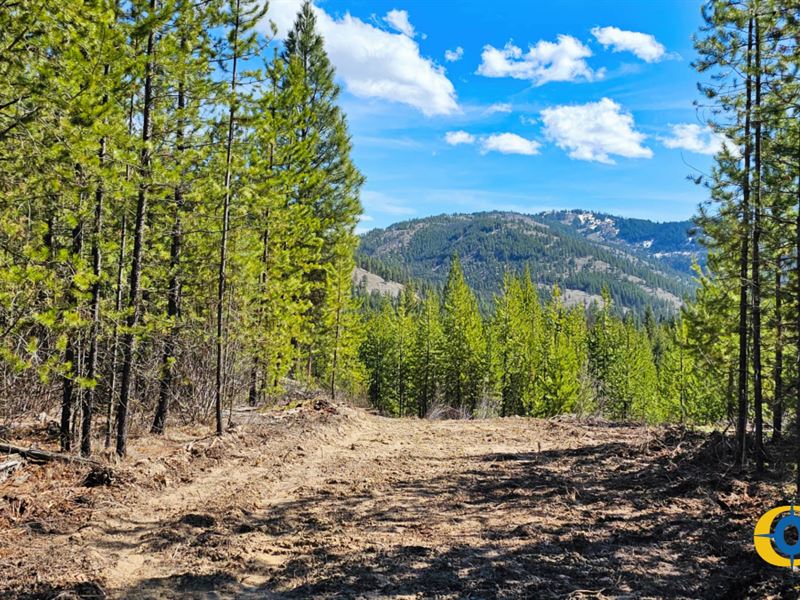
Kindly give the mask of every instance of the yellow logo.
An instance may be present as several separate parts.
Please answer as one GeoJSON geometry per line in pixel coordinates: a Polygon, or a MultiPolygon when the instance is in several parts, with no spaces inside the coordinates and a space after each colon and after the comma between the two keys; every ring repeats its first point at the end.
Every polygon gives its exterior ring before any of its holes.
{"type": "Polygon", "coordinates": [[[795,559],[800,555],[800,539],[792,544],[786,541],[786,532],[790,527],[794,527],[800,536],[800,514],[794,510],[794,505],[773,508],[762,515],[755,526],[754,535],[754,545],[759,556],[769,564],[780,567],[794,568],[795,559]]]}

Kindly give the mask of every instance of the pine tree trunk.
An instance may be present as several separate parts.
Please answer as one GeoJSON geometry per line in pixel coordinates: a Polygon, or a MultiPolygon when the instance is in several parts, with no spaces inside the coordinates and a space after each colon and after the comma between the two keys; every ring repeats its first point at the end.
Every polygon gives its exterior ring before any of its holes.
{"type": "MultiPolygon", "coordinates": [[[[341,274],[337,274],[337,302],[335,324],[334,346],[333,351],[331,375],[330,388],[331,399],[335,401],[336,393],[336,377],[338,365],[338,358],[340,338],[340,324],[342,300],[342,293],[341,274]]],[[[402,417],[402,412],[403,378],[401,378],[401,397],[400,404],[402,417]]]]}
{"type": "MultiPolygon", "coordinates": [[[[105,191],[101,180],[96,189],[92,249],[92,265],[94,279],[91,290],[91,307],[92,321],[89,350],[87,362],[87,378],[95,383],[84,395],[82,409],[81,448],[81,455],[86,456],[91,456],[91,436],[92,418],[97,386],[98,356],[100,329],[100,309],[102,262],[102,254],[101,245],[103,222],[103,205],[105,191]]],[[[106,138],[101,138],[98,156],[100,166],[104,166],[106,155],[106,138]]],[[[105,65],[104,70],[104,77],[108,78],[109,70],[109,65],[105,65]]],[[[107,96],[102,103],[107,103],[107,96]]]]}
{"type": "Polygon", "coordinates": [[[238,61],[238,38],[240,22],[240,1],[236,0],[232,50],[232,71],[230,83],[231,97],[229,109],[226,150],[226,164],[224,180],[225,193],[223,207],[222,237],[220,247],[220,256],[218,276],[216,354],[215,406],[216,426],[216,435],[222,435],[223,431],[222,418],[224,354],[225,356],[224,339],[225,331],[224,316],[225,310],[224,306],[226,282],[227,254],[227,245],[230,214],[231,194],[232,149],[235,122],[237,73],[238,61]]]}
{"type": "Polygon", "coordinates": [[[748,269],[750,223],[750,170],[751,152],[750,125],[752,86],[750,74],[751,58],[753,42],[753,20],[751,16],[748,27],[747,57],[744,141],[744,162],[741,209],[742,215],[742,236],[739,260],[740,274],[738,340],[738,409],[736,435],[737,445],[736,464],[740,467],[744,467],[746,451],[746,436],[748,404],[748,364],[747,360],[748,338],[748,294],[749,288],[748,269]]]}
{"type": "Polygon", "coordinates": [[[752,318],[753,340],[752,347],[753,357],[754,415],[755,435],[754,446],[756,469],[759,473],[764,470],[763,425],[763,400],[761,346],[761,282],[760,245],[762,210],[761,151],[762,117],[761,112],[761,57],[760,24],[755,16],[755,74],[754,175],[755,179],[752,263],[752,318]]]}
{"type": "MultiPolygon", "coordinates": [[[[127,216],[124,205],[122,211],[120,241],[115,292],[115,312],[117,316],[114,320],[111,348],[112,358],[109,392],[106,419],[105,448],[109,448],[111,443],[114,403],[117,396],[117,392],[119,353],[119,331],[118,316],[122,310],[125,255],[127,240],[127,216]]],[[[133,130],[133,123],[135,100],[135,92],[131,92],[129,100],[127,132],[130,137],[133,130]]],[[[131,173],[130,165],[125,166],[125,179],[126,183],[130,181],[131,173]]]]}
{"type": "MultiPolygon", "coordinates": [[[[142,147],[140,155],[140,174],[141,180],[138,187],[136,215],[134,226],[134,240],[131,264],[128,307],[130,311],[127,320],[127,330],[122,339],[123,358],[119,399],[117,407],[117,428],[116,451],[119,456],[125,456],[127,449],[127,422],[135,353],[136,335],[134,329],[138,324],[141,310],[140,285],[143,253],[144,231],[146,224],[148,183],[151,167],[151,153],[150,149],[151,123],[153,107],[153,88],[155,41],[155,33],[151,26],[147,37],[144,91],[142,119],[142,147]]],[[[155,12],[157,0],[150,0],[150,13],[155,12]]]]}
{"type": "MultiPolygon", "coordinates": [[[[182,226],[182,216],[184,205],[183,174],[174,191],[174,211],[170,250],[170,277],[168,286],[167,317],[171,324],[169,333],[165,342],[161,364],[161,375],[159,383],[159,398],[151,430],[154,434],[164,434],[172,386],[176,345],[179,328],[181,287],[180,274],[180,263],[183,237],[182,226]]],[[[184,154],[185,122],[184,116],[185,104],[185,86],[182,80],[178,87],[177,105],[178,115],[178,123],[176,133],[176,161],[180,162],[184,154]]],[[[181,39],[181,48],[186,49],[186,39],[181,39]]]]}
{"type": "MultiPolygon", "coordinates": [[[[261,332],[267,331],[266,305],[269,282],[269,269],[270,219],[271,212],[268,208],[263,216],[265,225],[262,236],[262,253],[261,257],[262,269],[260,276],[260,292],[261,296],[259,304],[258,322],[261,332]]],[[[250,405],[255,407],[270,384],[267,361],[257,352],[251,378],[250,405]],[[261,387],[259,387],[259,372],[261,376],[261,387]]],[[[270,172],[272,169],[272,152],[270,148],[270,172]]]]}
{"type": "MultiPolygon", "coordinates": [[[[107,406],[106,422],[105,447],[110,447],[112,433],[113,413],[114,404],[116,396],[118,379],[117,374],[119,358],[119,328],[118,321],[115,317],[113,328],[111,345],[112,361],[110,372],[110,388],[107,406]]],[[[119,315],[122,308],[125,252],[127,240],[127,215],[123,213],[121,221],[120,245],[119,250],[115,294],[115,314],[119,315]]]]}
{"type": "MultiPolygon", "coordinates": [[[[76,380],[79,374],[79,347],[78,332],[69,335],[66,347],[64,360],[69,369],[62,377],[62,398],[60,428],[60,447],[62,452],[70,451],[74,437],[72,426],[73,422],[73,416],[72,412],[76,396],[76,380]]],[[[72,245],[71,249],[73,260],[77,260],[82,252],[83,232],[83,222],[80,216],[72,231],[72,245]]],[[[69,306],[74,309],[78,310],[78,298],[73,274],[67,299],[69,306]]]]}
{"type": "MultiPolygon", "coordinates": [[[[796,440],[796,484],[795,499],[800,498],[800,145],[799,148],[797,170],[797,208],[795,238],[796,247],[795,254],[795,280],[797,285],[795,303],[795,378],[796,440]]],[[[800,111],[796,110],[796,118],[800,118],[800,111]]]]}
{"type": "Polygon", "coordinates": [[[782,311],[782,263],[780,255],[777,262],[775,277],[775,317],[776,329],[774,369],[773,372],[774,382],[773,417],[773,431],[772,438],[773,442],[778,442],[781,438],[782,433],[783,405],[783,334],[782,311]]]}

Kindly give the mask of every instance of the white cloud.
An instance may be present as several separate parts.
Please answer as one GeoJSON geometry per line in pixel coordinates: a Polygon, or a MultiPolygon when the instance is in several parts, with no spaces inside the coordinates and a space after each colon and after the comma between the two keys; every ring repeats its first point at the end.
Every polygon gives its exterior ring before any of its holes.
{"type": "Polygon", "coordinates": [[[653,35],[637,32],[622,30],[616,27],[595,27],[590,31],[598,41],[606,48],[611,47],[614,52],[620,52],[627,51],[631,52],[639,58],[649,63],[657,62],[665,56],[665,48],[653,35]]]}
{"type": "Polygon", "coordinates": [[[463,130],[453,131],[446,132],[444,138],[448,145],[473,144],[475,141],[475,136],[463,130]]]}
{"type": "Polygon", "coordinates": [[[607,97],[598,102],[576,105],[563,105],[545,109],[541,113],[544,134],[561,148],[569,151],[569,156],[575,159],[614,164],[610,154],[630,158],[652,158],[653,151],[642,145],[646,136],[634,129],[634,120],[631,113],[622,111],[621,106],[607,97]]]}
{"type": "Polygon", "coordinates": [[[509,103],[495,103],[486,108],[485,114],[489,115],[497,113],[508,113],[512,112],[512,105],[509,103]]]}
{"type": "Polygon", "coordinates": [[[361,193],[362,207],[370,212],[396,216],[402,216],[413,215],[416,211],[412,208],[404,205],[400,202],[383,193],[369,190],[361,193]]]}
{"type": "Polygon", "coordinates": [[[462,47],[459,46],[452,50],[445,50],[445,60],[449,62],[454,62],[458,61],[463,57],[464,51],[462,47]]]}
{"type": "Polygon", "coordinates": [[[409,20],[408,11],[393,9],[388,12],[384,18],[387,23],[396,30],[411,38],[415,37],[415,31],[413,26],[409,20]]]}
{"type": "Polygon", "coordinates": [[[481,153],[485,154],[493,151],[506,154],[535,155],[539,153],[540,144],[534,140],[530,140],[513,133],[501,133],[490,135],[482,140],[481,145],[481,153]]]}
{"type": "MultiPolygon", "coordinates": [[[[348,14],[339,19],[334,19],[318,7],[314,7],[318,27],[325,40],[325,48],[347,90],[354,95],[363,98],[375,98],[403,103],[417,109],[427,116],[459,113],[454,85],[446,76],[443,68],[431,60],[422,56],[418,44],[405,34],[388,32],[348,14]]],[[[303,0],[271,0],[268,13],[261,25],[264,32],[269,33],[269,19],[278,27],[278,39],[284,39],[292,25],[303,0]]]]}
{"type": "Polygon", "coordinates": [[[732,151],[736,151],[734,145],[724,136],[715,132],[709,127],[702,127],[697,124],[670,124],[671,136],[659,138],[663,145],[672,149],[682,149],[701,154],[714,155],[720,152],[725,145],[732,151]]]}
{"type": "Polygon", "coordinates": [[[554,81],[575,81],[582,80],[591,81],[603,78],[605,71],[601,69],[595,72],[584,60],[592,55],[592,51],[573,36],[558,35],[558,42],[540,41],[534,46],[530,46],[527,53],[509,41],[502,50],[489,45],[484,46],[481,63],[477,70],[478,74],[488,77],[508,77],[532,81],[537,86],[554,81]]]}

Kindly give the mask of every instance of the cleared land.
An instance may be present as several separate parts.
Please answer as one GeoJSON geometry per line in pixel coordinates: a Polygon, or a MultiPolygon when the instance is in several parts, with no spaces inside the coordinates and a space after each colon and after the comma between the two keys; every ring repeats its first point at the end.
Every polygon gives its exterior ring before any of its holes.
{"type": "Polygon", "coordinates": [[[175,430],[166,438],[139,438],[125,464],[115,466],[111,485],[86,486],[87,467],[54,464],[24,467],[0,486],[0,597],[82,598],[522,598],[685,597],[689,598],[796,597],[791,575],[761,563],[752,549],[752,530],[759,513],[783,500],[783,481],[743,479],[720,473],[729,442],[720,436],[574,420],[499,419],[466,421],[392,420],[310,398],[298,408],[262,414],[243,410],[235,414],[236,427],[220,439],[198,437],[197,430],[175,430]]]}

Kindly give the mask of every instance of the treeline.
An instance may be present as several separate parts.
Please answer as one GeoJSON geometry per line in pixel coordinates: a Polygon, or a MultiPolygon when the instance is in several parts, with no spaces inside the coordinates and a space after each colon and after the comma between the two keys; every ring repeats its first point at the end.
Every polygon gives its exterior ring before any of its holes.
{"type": "Polygon", "coordinates": [[[583,306],[565,307],[557,285],[544,303],[528,271],[519,277],[507,273],[490,317],[482,317],[475,294],[466,283],[460,261],[454,257],[442,295],[430,290],[420,298],[411,288],[394,301],[385,298],[381,307],[367,318],[361,357],[367,370],[367,393],[372,404],[386,414],[424,416],[441,411],[480,416],[524,415],[546,417],[568,412],[602,414],[610,418],[649,421],[714,422],[725,416],[727,392],[706,379],[704,362],[689,350],[686,326],[681,322],[657,322],[650,310],[637,322],[630,311],[622,317],[613,308],[608,290],[603,291],[603,302],[587,311],[583,306]]]}
{"type": "Polygon", "coordinates": [[[253,0],[185,0],[73,1],[31,0],[0,5],[0,379],[1,418],[60,405],[60,447],[91,454],[93,438],[102,437],[124,455],[131,420],[160,434],[171,416],[187,420],[211,412],[221,433],[225,409],[234,398],[255,401],[278,390],[283,376],[323,381],[335,390],[360,373],[348,321],[356,317],[350,291],[361,176],[351,161],[347,123],[336,103],[339,91],[310,7],[306,2],[284,44],[275,42],[265,3],[253,0]]]}
{"type": "Polygon", "coordinates": [[[713,172],[699,180],[708,187],[710,199],[702,208],[698,220],[709,248],[708,269],[703,275],[697,299],[685,316],[693,344],[709,359],[708,377],[735,391],[737,464],[753,459],[757,470],[763,470],[770,460],[765,445],[765,435],[770,427],[773,440],[779,440],[784,430],[784,415],[793,407],[796,418],[800,413],[800,172],[800,83],[797,76],[800,65],[800,3],[796,0],[731,0],[708,2],[704,8],[705,25],[695,43],[700,56],[694,66],[708,79],[701,87],[714,129],[729,141],[716,158],[713,172]]]}

